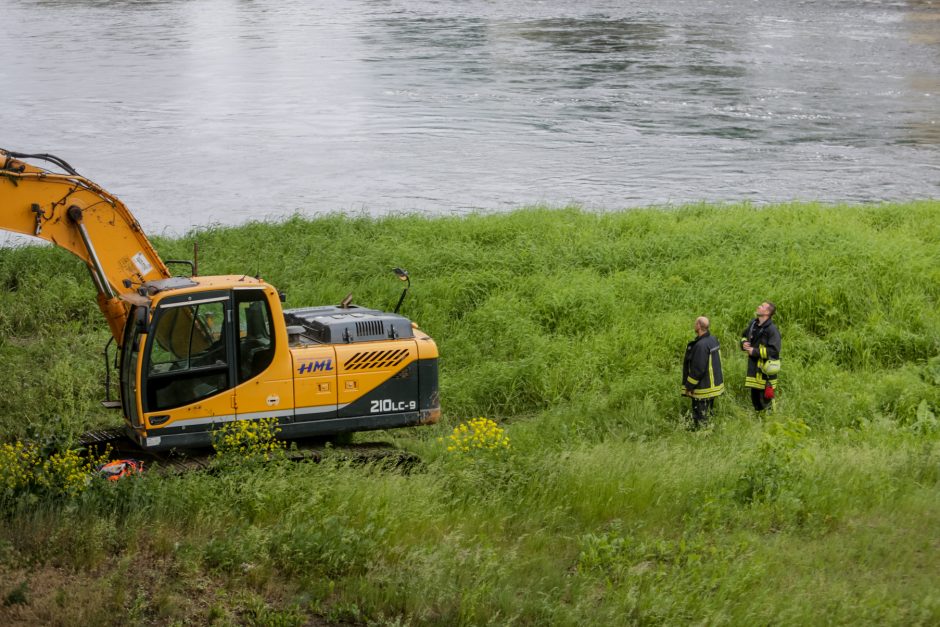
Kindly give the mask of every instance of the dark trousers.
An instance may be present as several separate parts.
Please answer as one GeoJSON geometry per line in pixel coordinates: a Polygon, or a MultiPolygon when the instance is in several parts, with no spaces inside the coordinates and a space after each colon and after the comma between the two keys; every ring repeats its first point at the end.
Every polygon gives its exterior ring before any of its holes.
{"type": "Polygon", "coordinates": [[[692,398],[692,410],[693,426],[702,426],[706,424],[713,410],[714,398],[702,399],[696,399],[692,398]]]}
{"type": "Polygon", "coordinates": [[[756,411],[760,412],[766,409],[773,409],[774,399],[766,399],[764,389],[760,389],[750,388],[752,404],[756,411]]]}

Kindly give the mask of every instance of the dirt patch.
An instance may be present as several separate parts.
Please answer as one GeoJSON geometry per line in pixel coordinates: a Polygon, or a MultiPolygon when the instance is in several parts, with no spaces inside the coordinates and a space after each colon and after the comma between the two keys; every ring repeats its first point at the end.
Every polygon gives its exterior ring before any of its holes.
{"type": "Polygon", "coordinates": [[[290,593],[269,581],[258,588],[237,580],[217,578],[200,572],[185,572],[185,565],[163,558],[150,560],[117,556],[95,571],[76,571],[49,565],[21,568],[0,565],[0,626],[45,625],[53,626],[138,624],[146,625],[193,624],[262,624],[280,618],[283,624],[327,625],[321,618],[289,605],[290,593]]]}

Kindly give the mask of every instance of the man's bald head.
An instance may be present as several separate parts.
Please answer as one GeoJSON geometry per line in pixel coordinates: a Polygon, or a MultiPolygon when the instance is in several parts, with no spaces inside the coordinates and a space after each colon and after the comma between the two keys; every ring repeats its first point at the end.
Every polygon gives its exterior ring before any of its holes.
{"type": "Polygon", "coordinates": [[[698,335],[703,335],[709,332],[710,327],[710,323],[708,318],[704,316],[701,316],[696,319],[695,324],[695,330],[698,335]]]}

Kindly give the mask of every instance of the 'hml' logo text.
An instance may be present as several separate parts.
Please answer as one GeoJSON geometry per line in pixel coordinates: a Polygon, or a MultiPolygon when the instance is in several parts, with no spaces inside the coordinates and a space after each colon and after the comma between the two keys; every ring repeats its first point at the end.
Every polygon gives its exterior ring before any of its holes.
{"type": "Polygon", "coordinates": [[[326,359],[322,360],[303,362],[298,369],[298,374],[302,374],[321,371],[328,371],[332,370],[332,359],[326,359]]]}

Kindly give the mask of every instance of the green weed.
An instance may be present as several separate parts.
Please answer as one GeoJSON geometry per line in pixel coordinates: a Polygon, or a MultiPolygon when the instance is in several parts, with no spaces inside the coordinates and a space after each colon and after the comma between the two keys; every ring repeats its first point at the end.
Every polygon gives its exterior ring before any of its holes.
{"type": "Polygon", "coordinates": [[[788,419],[784,421],[773,421],[768,425],[756,453],[740,476],[737,497],[744,503],[764,502],[777,500],[792,484],[798,480],[804,466],[811,461],[811,456],[805,446],[805,441],[810,431],[809,425],[799,419],[788,419]]]}

